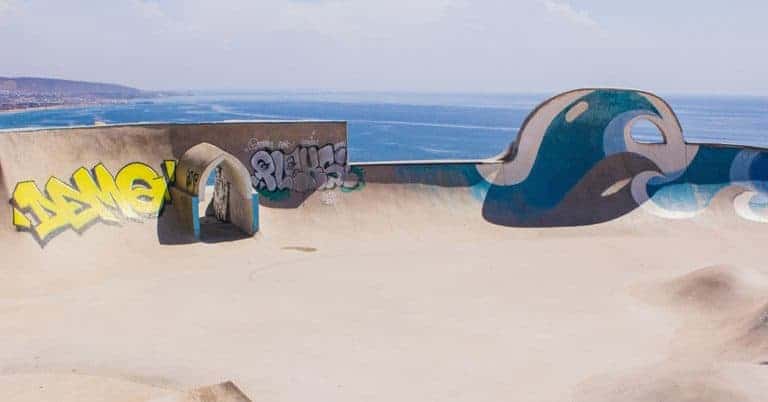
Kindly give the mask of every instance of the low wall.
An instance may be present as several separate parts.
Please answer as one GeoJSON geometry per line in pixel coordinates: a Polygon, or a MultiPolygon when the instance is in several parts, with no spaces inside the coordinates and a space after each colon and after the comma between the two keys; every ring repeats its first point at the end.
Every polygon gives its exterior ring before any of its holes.
{"type": "MultiPolygon", "coordinates": [[[[343,172],[346,168],[346,124],[342,122],[266,122],[262,123],[240,123],[179,125],[171,124],[114,126],[6,132],[0,133],[0,191],[11,206],[0,211],[1,232],[7,232],[13,228],[28,232],[43,245],[64,231],[71,230],[81,233],[96,223],[119,223],[126,220],[143,221],[157,217],[172,200],[168,188],[175,180],[176,162],[187,150],[201,143],[211,143],[231,155],[249,172],[259,173],[262,181],[270,177],[276,181],[275,169],[287,170],[284,166],[265,168],[266,161],[253,158],[268,151],[270,159],[293,153],[303,157],[302,169],[313,171],[312,179],[324,185],[329,181],[320,176],[325,168],[343,172]],[[328,146],[336,150],[330,164],[326,154],[318,150],[328,146]]],[[[299,195],[285,198],[289,200],[299,199],[299,195]]]]}
{"type": "MultiPolygon", "coordinates": [[[[366,188],[386,189],[426,194],[438,201],[447,189],[471,195],[473,205],[463,208],[479,220],[507,227],[542,227],[590,225],[613,220],[637,211],[655,219],[693,219],[714,208],[726,219],[768,223],[768,153],[762,149],[686,143],[677,117],[667,103],[652,94],[640,91],[608,89],[587,89],[568,92],[548,100],[533,111],[524,124],[516,141],[497,157],[486,161],[393,162],[349,164],[345,122],[303,122],[120,126],[0,133],[0,194],[12,204],[0,214],[3,232],[13,228],[30,232],[42,246],[63,231],[85,232],[92,224],[155,218],[173,198],[167,189],[176,179],[176,160],[191,147],[207,141],[230,154],[247,169],[252,189],[257,190],[262,207],[291,210],[305,207],[308,198],[316,194],[323,205],[336,205],[351,192],[365,198],[366,188]],[[655,125],[663,135],[664,143],[650,144],[634,141],[631,127],[643,119],[655,125]]],[[[361,204],[374,212],[381,200],[371,198],[361,204]]],[[[202,177],[184,177],[179,181],[201,183],[202,177]]],[[[307,217],[320,212],[302,208],[307,217]]]]}

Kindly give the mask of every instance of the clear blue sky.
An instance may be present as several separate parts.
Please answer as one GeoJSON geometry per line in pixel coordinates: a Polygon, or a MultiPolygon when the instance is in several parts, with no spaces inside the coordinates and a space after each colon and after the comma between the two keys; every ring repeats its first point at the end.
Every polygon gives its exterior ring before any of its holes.
{"type": "Polygon", "coordinates": [[[67,0],[0,0],[0,75],[48,76],[123,83],[149,89],[312,89],[459,92],[551,92],[585,86],[615,86],[641,88],[662,92],[734,93],[768,95],[768,1],[648,0],[637,2],[613,0],[67,0]]]}

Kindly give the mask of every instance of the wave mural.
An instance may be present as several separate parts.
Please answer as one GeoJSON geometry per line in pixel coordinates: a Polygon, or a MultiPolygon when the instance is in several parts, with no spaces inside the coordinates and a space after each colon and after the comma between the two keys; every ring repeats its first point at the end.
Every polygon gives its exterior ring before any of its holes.
{"type": "Polygon", "coordinates": [[[759,222],[768,222],[768,153],[758,150],[722,146],[686,144],[679,121],[667,103],[653,94],[630,90],[598,89],[573,91],[548,100],[533,112],[524,125],[516,142],[499,157],[501,164],[483,164],[476,167],[489,186],[484,197],[483,216],[493,223],[511,226],[560,226],[592,224],[613,219],[639,207],[657,216],[676,219],[693,217],[706,209],[719,194],[729,197],[735,213],[743,218],[759,222]],[[664,139],[662,143],[640,143],[632,137],[632,126],[640,120],[645,120],[657,126],[664,139]]]}

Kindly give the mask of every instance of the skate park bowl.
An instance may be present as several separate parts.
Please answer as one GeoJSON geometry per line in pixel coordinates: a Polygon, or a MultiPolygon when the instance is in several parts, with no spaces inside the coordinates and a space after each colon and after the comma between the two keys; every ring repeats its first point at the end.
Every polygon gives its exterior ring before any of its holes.
{"type": "Polygon", "coordinates": [[[644,91],[614,89],[580,89],[552,97],[533,110],[508,148],[488,160],[350,162],[346,123],[330,121],[146,124],[0,132],[0,197],[9,203],[0,212],[1,289],[0,400],[74,400],[467,401],[638,401],[656,400],[759,401],[768,389],[768,271],[763,246],[768,238],[768,149],[686,142],[675,112],[663,99],[644,91]],[[659,131],[656,141],[638,141],[632,130],[642,123],[659,131]]]}

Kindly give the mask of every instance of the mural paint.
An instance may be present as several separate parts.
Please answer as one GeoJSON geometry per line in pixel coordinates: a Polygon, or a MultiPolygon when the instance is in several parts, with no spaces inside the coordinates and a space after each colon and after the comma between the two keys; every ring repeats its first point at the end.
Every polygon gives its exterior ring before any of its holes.
{"type": "Polygon", "coordinates": [[[264,148],[256,150],[249,159],[252,170],[252,184],[260,193],[299,192],[309,192],[317,190],[330,190],[339,188],[343,191],[352,191],[361,188],[364,184],[363,170],[359,168],[350,168],[347,164],[347,148],[345,143],[321,145],[298,145],[289,150],[264,148]]]}
{"type": "Polygon", "coordinates": [[[657,174],[639,178],[637,185],[638,200],[649,199],[648,211],[660,216],[680,219],[694,217],[702,212],[716,200],[721,193],[730,202],[736,214],[745,219],[760,222],[768,222],[768,152],[746,149],[701,147],[687,169],[682,172],[667,175],[657,174]],[[735,194],[728,194],[729,190],[735,194]]]}
{"type": "Polygon", "coordinates": [[[755,150],[690,144],[685,143],[679,123],[668,105],[654,95],[630,90],[583,90],[561,95],[547,102],[534,112],[521,132],[518,141],[500,166],[477,165],[478,171],[488,183],[483,202],[483,216],[491,222],[511,226],[564,226],[596,223],[612,219],[639,207],[655,215],[667,218],[690,218],[700,213],[719,195],[731,191],[737,195],[729,200],[736,214],[751,221],[768,222],[768,152],[755,150]],[[642,118],[658,126],[664,137],[664,144],[641,144],[631,137],[631,126],[642,118]]]}
{"type": "Polygon", "coordinates": [[[193,170],[189,169],[186,176],[186,190],[191,193],[195,193],[200,179],[201,173],[193,170]]]}
{"type": "Polygon", "coordinates": [[[90,170],[82,167],[73,172],[68,183],[54,177],[49,177],[42,191],[34,181],[24,181],[17,184],[11,197],[12,219],[13,224],[18,230],[29,231],[42,246],[59,234],[68,229],[81,233],[96,222],[117,224],[125,220],[140,220],[156,217],[160,214],[165,203],[170,201],[168,186],[174,176],[176,161],[165,161],[162,166],[163,173],[159,173],[144,163],[136,162],[123,166],[115,176],[100,162],[90,170]]]}
{"type": "Polygon", "coordinates": [[[231,184],[223,178],[221,166],[217,166],[215,172],[215,176],[213,198],[212,204],[215,216],[218,221],[225,222],[229,221],[229,213],[228,209],[230,190],[231,184]]]}

